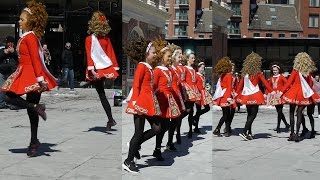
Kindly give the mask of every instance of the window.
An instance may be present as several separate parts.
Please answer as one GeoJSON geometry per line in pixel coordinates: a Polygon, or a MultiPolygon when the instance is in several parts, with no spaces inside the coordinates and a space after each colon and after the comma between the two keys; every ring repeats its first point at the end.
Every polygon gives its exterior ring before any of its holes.
{"type": "Polygon", "coordinates": [[[272,24],[272,22],[270,21],[266,21],[266,25],[271,26],[272,24]]]}
{"type": "Polygon", "coordinates": [[[270,10],[271,12],[275,12],[277,10],[273,7],[271,7],[270,10]]]}
{"type": "Polygon", "coordinates": [[[277,36],[280,38],[286,37],[285,36],[285,34],[282,34],[282,33],[277,36]]]}
{"type": "Polygon", "coordinates": [[[276,20],[277,18],[277,16],[271,16],[272,21],[273,20],[276,20]]]}
{"type": "Polygon", "coordinates": [[[133,77],[135,72],[136,66],[134,63],[129,62],[129,77],[133,78],[131,77],[133,77]]]}
{"type": "Polygon", "coordinates": [[[234,16],[235,15],[241,16],[239,15],[241,15],[241,11],[240,4],[230,4],[231,8],[231,10],[235,12],[234,16]]]}
{"type": "Polygon", "coordinates": [[[240,22],[230,22],[229,20],[227,27],[229,31],[229,34],[240,34],[240,22]]]}
{"type": "Polygon", "coordinates": [[[318,35],[316,34],[309,34],[308,37],[311,38],[318,38],[318,35]]]}
{"type": "Polygon", "coordinates": [[[199,38],[204,38],[204,35],[199,35],[199,38]]]}
{"type": "Polygon", "coordinates": [[[187,26],[179,25],[175,25],[175,29],[174,33],[175,31],[175,36],[187,36],[187,26]]]}
{"type": "Polygon", "coordinates": [[[175,0],[175,4],[188,4],[188,0],[175,0]]]}
{"type": "Polygon", "coordinates": [[[309,6],[312,7],[319,7],[320,6],[319,1],[320,0],[309,0],[309,6]]]}
{"type": "Polygon", "coordinates": [[[183,9],[177,9],[176,8],[175,13],[176,20],[188,20],[188,11],[183,9]]]}
{"type": "Polygon", "coordinates": [[[291,37],[298,37],[298,34],[291,34],[291,37]]]}
{"type": "Polygon", "coordinates": [[[253,37],[260,37],[260,33],[253,33],[253,37]]]}
{"type": "Polygon", "coordinates": [[[309,15],[309,27],[314,28],[318,28],[319,26],[319,15],[309,15]]]}
{"type": "Polygon", "coordinates": [[[272,37],[273,36],[272,33],[266,33],[266,37],[272,37]]]}

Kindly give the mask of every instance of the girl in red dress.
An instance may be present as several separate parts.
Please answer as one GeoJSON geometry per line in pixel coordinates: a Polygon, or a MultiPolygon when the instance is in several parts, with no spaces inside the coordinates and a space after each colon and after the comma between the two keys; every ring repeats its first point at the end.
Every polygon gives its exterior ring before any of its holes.
{"type": "Polygon", "coordinates": [[[200,116],[210,111],[210,103],[211,105],[213,100],[211,95],[206,89],[205,82],[205,78],[204,74],[205,70],[205,64],[204,62],[200,62],[197,66],[198,66],[198,71],[196,74],[196,79],[198,92],[199,92],[201,97],[200,102],[199,100],[197,104],[196,102],[196,108],[197,110],[195,116],[193,117],[194,121],[194,125],[195,127],[194,132],[197,133],[201,133],[198,127],[199,123],[200,116]],[[204,106],[204,109],[201,109],[202,106],[204,106]]]}
{"type": "Polygon", "coordinates": [[[237,89],[237,94],[236,101],[242,104],[246,105],[247,113],[247,120],[243,132],[239,134],[244,140],[251,140],[253,139],[251,130],[252,124],[258,112],[259,105],[265,104],[265,99],[263,94],[259,87],[259,83],[262,82],[267,90],[273,94],[275,93],[263,75],[261,71],[262,57],[257,54],[253,52],[249,55],[248,55],[244,61],[242,71],[242,78],[239,85],[237,89]]]}
{"type": "Polygon", "coordinates": [[[42,92],[51,90],[56,87],[56,78],[52,76],[46,67],[44,62],[44,58],[41,45],[39,39],[43,36],[45,27],[47,22],[48,15],[45,9],[45,6],[40,3],[36,3],[35,1],[29,1],[26,8],[23,9],[20,15],[19,25],[23,32],[22,37],[18,40],[17,49],[19,59],[19,63],[16,71],[7,79],[2,87],[2,91],[6,92],[6,101],[11,104],[25,108],[27,108],[28,115],[30,120],[31,134],[31,140],[28,148],[27,155],[31,157],[37,156],[37,151],[40,145],[37,135],[39,119],[39,115],[46,121],[45,105],[39,103],[42,92]],[[19,96],[26,94],[26,100],[25,100],[19,96]]]}
{"type": "MultiPolygon", "coordinates": [[[[273,64],[272,67],[273,76],[269,79],[269,83],[271,87],[272,87],[274,91],[279,92],[283,87],[287,81],[285,77],[281,74],[280,75],[281,70],[280,66],[277,64],[273,64]]],[[[271,105],[274,105],[277,111],[278,115],[277,127],[276,128],[277,133],[280,133],[280,126],[281,120],[283,121],[286,127],[287,132],[288,131],[290,126],[289,126],[283,113],[283,106],[284,102],[280,100],[276,99],[277,101],[272,103],[271,105]]],[[[266,94],[268,93],[266,90],[266,94]]]]}
{"type": "Polygon", "coordinates": [[[319,95],[311,88],[313,84],[312,79],[310,74],[316,69],[314,63],[306,52],[301,52],[296,55],[292,72],[287,82],[281,90],[282,94],[283,92],[282,98],[286,103],[290,104],[290,124],[291,134],[287,141],[294,141],[298,142],[302,139],[299,136],[299,131],[301,123],[303,119],[303,115],[302,112],[305,107],[313,103],[319,103],[320,99],[319,95]],[[297,112],[296,133],[294,133],[294,113],[297,105],[297,112]]]}
{"type": "Polygon", "coordinates": [[[185,58],[182,59],[186,61],[184,64],[186,64],[183,71],[185,72],[184,79],[182,83],[183,89],[185,96],[185,105],[187,110],[185,115],[188,115],[188,121],[189,127],[188,138],[192,138],[193,112],[194,114],[194,112],[193,108],[196,101],[200,101],[200,95],[198,91],[197,86],[196,72],[192,66],[194,65],[195,61],[195,57],[194,52],[190,52],[185,54],[185,58]]]}
{"type": "MultiPolygon", "coordinates": [[[[182,51],[181,47],[172,44],[169,46],[172,53],[172,64],[169,68],[171,72],[172,76],[172,88],[174,92],[173,95],[175,99],[178,104],[180,112],[184,113],[186,109],[181,91],[181,75],[182,71],[178,68],[179,63],[180,65],[182,55],[182,51]]],[[[167,146],[166,146],[168,150],[174,151],[176,150],[174,146],[173,145],[173,137],[175,129],[177,132],[176,136],[177,142],[177,144],[181,144],[181,136],[180,132],[182,119],[183,118],[183,114],[180,115],[180,116],[171,121],[170,122],[169,130],[168,135],[168,141],[167,146]]]]}
{"type": "Polygon", "coordinates": [[[133,114],[134,120],[135,131],[133,137],[131,138],[128,156],[122,165],[124,169],[128,171],[133,173],[138,172],[134,162],[134,157],[140,159],[140,155],[138,150],[140,149],[142,143],[149,139],[153,137],[160,132],[161,127],[158,118],[156,117],[161,115],[160,107],[157,99],[155,95],[153,83],[154,71],[153,73],[154,60],[156,55],[156,51],[152,43],[143,39],[142,37],[137,39],[133,40],[127,45],[126,49],[126,53],[131,61],[134,63],[138,63],[135,73],[134,78],[131,97],[127,98],[131,100],[129,100],[126,112],[130,114],[133,114]],[[144,131],[145,119],[147,119],[151,126],[151,129],[144,131]]]}
{"type": "MultiPolygon", "coordinates": [[[[153,43],[155,47],[157,52],[156,61],[158,62],[158,66],[155,67],[154,72],[154,86],[157,92],[156,93],[157,99],[158,99],[161,111],[161,133],[157,134],[156,139],[156,146],[153,155],[157,160],[162,161],[163,159],[161,155],[161,145],[163,137],[165,133],[168,128],[168,124],[174,126],[176,118],[180,118],[181,112],[178,103],[174,97],[175,92],[172,87],[173,77],[172,73],[168,67],[170,67],[172,54],[169,47],[168,47],[166,42],[160,39],[156,39],[153,43]],[[169,124],[170,120],[172,122],[169,124]]],[[[168,149],[172,150],[176,150],[172,142],[171,144],[166,144],[168,145],[168,149]]],[[[174,129],[170,128],[172,129],[174,133],[174,129]]]]}
{"type": "Polygon", "coordinates": [[[231,114],[231,107],[234,101],[232,95],[233,88],[232,85],[232,80],[233,80],[231,72],[232,70],[232,64],[229,58],[227,57],[223,57],[225,58],[220,59],[214,68],[216,73],[220,76],[219,80],[218,80],[215,93],[213,97],[214,103],[222,108],[223,114],[217,126],[213,132],[214,135],[221,136],[220,131],[221,126],[222,126],[224,122],[226,125],[225,132],[225,136],[228,137],[232,134],[230,132],[231,126],[230,128],[231,114]]]}
{"type": "Polygon", "coordinates": [[[119,69],[115,54],[110,40],[108,34],[111,29],[109,25],[105,15],[101,11],[97,11],[93,13],[91,20],[88,23],[88,32],[89,36],[87,36],[85,42],[85,46],[87,57],[86,80],[90,82],[95,88],[99,96],[102,105],[108,117],[108,121],[106,127],[106,131],[111,130],[111,127],[116,125],[116,122],[113,118],[110,105],[106,97],[104,89],[104,81],[107,79],[116,79],[119,75],[117,71],[119,69]]]}

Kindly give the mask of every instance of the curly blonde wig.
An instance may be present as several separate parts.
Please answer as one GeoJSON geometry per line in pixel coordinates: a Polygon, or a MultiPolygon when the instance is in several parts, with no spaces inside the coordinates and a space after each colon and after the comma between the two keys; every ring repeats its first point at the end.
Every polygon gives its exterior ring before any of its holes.
{"type": "Polygon", "coordinates": [[[125,52],[132,62],[137,63],[144,61],[145,61],[146,55],[146,50],[150,42],[141,37],[134,39],[129,42],[125,47],[125,52]]]}
{"type": "Polygon", "coordinates": [[[27,8],[29,8],[28,10],[24,9],[21,11],[24,12],[27,14],[27,27],[29,27],[35,34],[38,38],[41,38],[44,34],[45,28],[47,24],[48,15],[46,11],[45,7],[42,3],[38,3],[34,0],[32,0],[27,2],[27,8]]]}
{"type": "Polygon", "coordinates": [[[251,75],[255,75],[261,72],[262,61],[262,57],[258,54],[253,52],[252,53],[248,55],[244,61],[242,70],[241,71],[243,78],[246,74],[251,75]]]}
{"type": "MultiPolygon", "coordinates": [[[[155,63],[158,65],[162,63],[164,54],[168,51],[170,51],[170,49],[167,45],[167,41],[164,40],[159,37],[157,38],[156,39],[152,41],[153,46],[155,47],[156,53],[157,54],[155,58],[155,63]]],[[[172,62],[168,63],[171,64],[171,63],[172,62]]]]}
{"type": "Polygon", "coordinates": [[[223,74],[230,73],[232,69],[233,64],[232,63],[229,57],[224,57],[218,61],[214,68],[216,74],[220,75],[219,76],[223,74]]]}
{"type": "Polygon", "coordinates": [[[176,51],[179,50],[183,51],[182,50],[182,48],[181,47],[176,45],[172,43],[170,45],[170,42],[168,46],[172,53],[172,58],[175,58],[176,54],[177,55],[176,51]]]}
{"type": "Polygon", "coordinates": [[[104,13],[100,11],[95,11],[92,16],[88,23],[88,29],[87,33],[90,34],[96,34],[98,36],[104,36],[108,34],[110,32],[111,28],[108,23],[108,21],[104,13]]]}
{"type": "Polygon", "coordinates": [[[188,59],[186,55],[184,53],[181,58],[181,59],[180,63],[184,66],[187,65],[187,61],[188,59]]]}
{"type": "Polygon", "coordinates": [[[314,62],[309,55],[305,52],[300,52],[295,56],[293,68],[299,71],[303,76],[307,77],[312,72],[316,71],[317,69],[314,62]]]}

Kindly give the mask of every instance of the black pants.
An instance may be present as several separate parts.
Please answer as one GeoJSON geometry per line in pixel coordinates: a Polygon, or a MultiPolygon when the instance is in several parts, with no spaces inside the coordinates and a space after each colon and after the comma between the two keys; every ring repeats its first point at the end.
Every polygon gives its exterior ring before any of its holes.
{"type": "Polygon", "coordinates": [[[197,109],[196,113],[194,117],[195,123],[195,128],[197,129],[198,127],[200,116],[208,112],[209,110],[210,112],[210,106],[208,105],[204,105],[204,109],[201,109],[202,106],[198,104],[196,104],[196,109],[197,109]]]}
{"type": "Polygon", "coordinates": [[[6,102],[10,104],[12,104],[19,107],[26,108],[29,117],[31,130],[31,137],[30,144],[33,144],[37,143],[37,136],[39,120],[39,116],[37,113],[34,109],[34,105],[40,103],[41,93],[31,92],[26,94],[26,100],[25,100],[18,95],[14,94],[16,93],[9,92],[7,93],[6,94],[6,102]]]}
{"type": "Polygon", "coordinates": [[[181,116],[177,118],[172,118],[170,121],[168,129],[168,143],[166,144],[172,144],[173,142],[174,131],[177,129],[177,135],[180,135],[180,130],[181,126],[182,116],[181,116]]]}
{"type": "MultiPolygon", "coordinates": [[[[231,106],[230,114],[230,118],[229,122],[230,122],[229,128],[229,132],[231,132],[231,126],[235,113],[236,108],[232,108],[231,106]]],[[[225,124],[226,126],[226,130],[227,128],[227,124],[225,124]]]]}
{"type": "Polygon", "coordinates": [[[259,105],[246,105],[247,113],[247,119],[243,132],[245,133],[252,134],[252,126],[253,122],[255,119],[257,115],[259,109],[259,105]]]}
{"type": "Polygon", "coordinates": [[[226,131],[229,132],[230,132],[230,127],[231,113],[231,109],[233,108],[227,107],[222,107],[223,116],[221,117],[219,122],[216,128],[219,132],[224,122],[226,125],[226,131]]]}
{"type": "Polygon", "coordinates": [[[159,122],[160,120],[161,129],[160,133],[156,134],[156,144],[155,149],[159,149],[160,151],[161,147],[161,146],[164,135],[168,129],[169,127],[170,119],[164,118],[160,118],[159,122]]]}
{"type": "Polygon", "coordinates": [[[161,125],[159,121],[158,117],[151,117],[143,115],[134,115],[134,119],[135,131],[133,136],[130,141],[129,153],[128,154],[127,160],[132,161],[134,158],[135,153],[139,150],[141,144],[146,141],[153,137],[161,132],[161,125]],[[149,123],[151,127],[151,129],[144,131],[145,122],[146,118],[149,123]]]}
{"type": "Polygon", "coordinates": [[[288,124],[285,117],[283,113],[283,105],[276,105],[275,107],[277,111],[278,114],[277,119],[277,128],[280,128],[281,119],[283,121],[286,126],[288,126],[288,124]]]}
{"type": "MultiPolygon", "coordinates": [[[[305,107],[306,106],[298,105],[297,111],[297,115],[296,130],[297,133],[295,134],[298,134],[300,129],[300,126],[302,122],[304,117],[303,118],[303,113],[302,113],[305,107]]],[[[294,128],[295,122],[294,117],[295,109],[297,105],[295,104],[291,104],[290,107],[290,124],[291,134],[294,134],[294,128]]]]}
{"type": "Polygon", "coordinates": [[[111,111],[111,107],[107,99],[104,89],[104,83],[105,79],[99,79],[101,80],[93,81],[91,82],[92,86],[93,84],[98,94],[102,105],[107,115],[109,122],[112,121],[113,121],[112,113],[111,111]]]}
{"type": "Polygon", "coordinates": [[[186,109],[189,109],[189,113],[186,112],[184,116],[184,117],[188,115],[189,133],[190,132],[192,132],[193,116],[194,111],[193,106],[194,108],[194,102],[187,101],[185,104],[186,109]]]}
{"type": "MultiPolygon", "coordinates": [[[[310,104],[312,105],[308,105],[307,108],[307,115],[309,119],[312,130],[312,131],[316,131],[314,130],[315,122],[313,117],[315,106],[315,104],[310,104]]],[[[302,116],[302,123],[303,129],[307,129],[306,126],[305,118],[306,117],[302,116]]]]}

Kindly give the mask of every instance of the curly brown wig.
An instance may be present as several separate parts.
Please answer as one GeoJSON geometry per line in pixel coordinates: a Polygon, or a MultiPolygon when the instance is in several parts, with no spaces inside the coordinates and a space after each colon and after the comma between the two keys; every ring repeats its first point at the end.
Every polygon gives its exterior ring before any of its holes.
{"type": "Polygon", "coordinates": [[[32,0],[27,2],[27,8],[29,8],[30,9],[32,14],[24,9],[24,10],[21,11],[26,13],[28,18],[27,22],[27,26],[33,31],[38,38],[41,38],[44,34],[45,28],[47,24],[48,15],[46,11],[45,7],[42,3],[38,3],[34,0],[32,0]]]}
{"type": "Polygon", "coordinates": [[[104,36],[108,34],[110,32],[111,28],[108,23],[108,21],[104,13],[100,11],[95,11],[92,16],[88,23],[88,29],[87,33],[90,34],[96,34],[98,36],[104,36]]]}
{"type": "Polygon", "coordinates": [[[138,37],[138,38],[131,40],[125,47],[125,52],[129,58],[132,62],[137,63],[145,61],[146,55],[146,50],[150,41],[148,41],[141,37],[138,37]]]}
{"type": "MultiPolygon", "coordinates": [[[[168,51],[170,51],[170,49],[167,45],[167,41],[164,40],[159,37],[157,38],[156,39],[152,41],[152,43],[156,50],[156,54],[157,54],[155,58],[155,63],[158,65],[162,63],[164,54],[168,51]]],[[[171,64],[171,63],[172,62],[168,63],[171,64]]]]}
{"type": "Polygon", "coordinates": [[[187,65],[187,61],[188,59],[186,55],[184,54],[182,54],[181,61],[180,62],[183,66],[187,65]]]}
{"type": "Polygon", "coordinates": [[[309,55],[305,52],[300,52],[295,56],[293,68],[299,71],[303,76],[307,77],[311,73],[317,70],[317,69],[314,62],[309,55]]]}
{"type": "Polygon", "coordinates": [[[233,65],[229,57],[224,57],[218,61],[214,68],[216,74],[220,75],[219,76],[223,74],[230,73],[232,71],[232,67],[233,65]]]}
{"type": "Polygon", "coordinates": [[[241,75],[244,77],[246,74],[251,75],[255,75],[261,72],[262,61],[262,57],[258,54],[253,52],[252,53],[248,55],[244,61],[242,70],[241,71],[241,75]]]}

